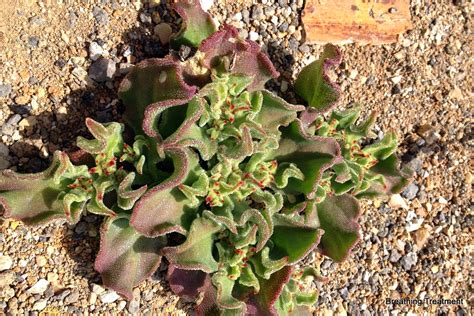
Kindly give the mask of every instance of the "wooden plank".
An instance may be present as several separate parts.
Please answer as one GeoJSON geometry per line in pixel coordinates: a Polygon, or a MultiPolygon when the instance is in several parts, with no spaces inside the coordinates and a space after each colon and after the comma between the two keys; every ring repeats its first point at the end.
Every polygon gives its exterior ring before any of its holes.
{"type": "Polygon", "coordinates": [[[412,27],[410,11],[410,0],[307,0],[302,19],[305,27],[307,41],[313,43],[333,43],[340,44],[356,42],[364,44],[382,44],[396,42],[399,35],[412,27]]]}

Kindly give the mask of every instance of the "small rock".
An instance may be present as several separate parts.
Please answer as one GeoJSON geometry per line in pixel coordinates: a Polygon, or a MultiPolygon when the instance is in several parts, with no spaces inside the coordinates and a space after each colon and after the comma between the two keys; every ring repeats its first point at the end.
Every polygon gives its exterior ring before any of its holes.
{"type": "Polygon", "coordinates": [[[418,230],[417,230],[414,236],[415,243],[418,250],[422,249],[428,240],[430,235],[430,231],[426,228],[422,228],[418,230]]]}
{"type": "Polygon", "coordinates": [[[284,93],[285,92],[288,90],[288,82],[285,80],[284,79],[281,83],[280,91],[284,93]]]}
{"type": "Polygon", "coordinates": [[[399,261],[401,257],[401,255],[398,251],[394,250],[391,251],[390,259],[389,257],[390,262],[395,263],[399,261]]]}
{"type": "Polygon", "coordinates": [[[141,22],[144,23],[150,24],[152,23],[152,19],[151,15],[144,12],[142,12],[139,17],[141,22]]]}
{"type": "Polygon", "coordinates": [[[67,305],[73,304],[79,300],[79,292],[75,291],[72,291],[66,298],[65,296],[64,303],[67,305]]]}
{"type": "Polygon", "coordinates": [[[396,76],[395,76],[391,78],[391,81],[395,84],[399,84],[401,82],[402,78],[402,76],[400,75],[396,76]]]}
{"type": "Polygon", "coordinates": [[[37,256],[35,260],[37,265],[40,267],[41,267],[45,266],[48,262],[46,258],[43,256],[37,256]]]}
{"type": "Polygon", "coordinates": [[[395,194],[391,196],[391,197],[388,204],[393,209],[400,209],[398,208],[408,209],[408,206],[405,201],[400,195],[401,194],[395,194]]]}
{"type": "Polygon", "coordinates": [[[124,301],[120,301],[117,305],[117,309],[120,311],[122,311],[125,307],[127,303],[124,301]]]}
{"type": "Polygon", "coordinates": [[[32,36],[28,37],[28,45],[34,48],[38,47],[39,43],[39,38],[35,36],[32,36]]]}
{"type": "Polygon", "coordinates": [[[403,268],[407,271],[411,270],[411,268],[415,265],[416,265],[418,258],[416,253],[412,252],[406,255],[407,256],[402,257],[401,261],[400,261],[403,268]]]}
{"type": "Polygon", "coordinates": [[[0,84],[0,98],[5,97],[6,97],[10,94],[12,89],[10,84],[0,84]]]}
{"type": "Polygon", "coordinates": [[[91,60],[95,61],[99,58],[104,54],[104,50],[103,49],[99,44],[95,42],[91,42],[89,46],[89,55],[91,59],[91,60]]]}
{"type": "Polygon", "coordinates": [[[262,7],[259,5],[253,5],[252,8],[252,19],[259,20],[263,18],[263,16],[264,16],[262,7]]]}
{"type": "Polygon", "coordinates": [[[41,294],[46,291],[47,287],[49,286],[49,282],[48,281],[44,279],[40,279],[40,280],[36,282],[33,286],[28,289],[27,292],[31,294],[41,294]]]}
{"type": "Polygon", "coordinates": [[[95,294],[99,295],[105,292],[105,289],[101,286],[97,284],[92,284],[92,290],[95,294]]]}
{"type": "Polygon", "coordinates": [[[0,273],[0,288],[7,287],[5,286],[10,286],[14,281],[16,278],[16,276],[14,272],[10,271],[5,271],[0,273]]]}
{"type": "Polygon", "coordinates": [[[34,303],[33,307],[32,309],[37,311],[41,311],[46,308],[47,304],[47,300],[46,299],[42,299],[34,303]]]}
{"type": "Polygon", "coordinates": [[[401,92],[401,88],[400,84],[396,84],[392,87],[391,92],[392,95],[400,94],[401,92]]]}
{"type": "Polygon", "coordinates": [[[411,200],[415,198],[419,190],[419,187],[413,182],[411,183],[410,183],[402,193],[402,194],[406,199],[411,200]]]}
{"type": "Polygon", "coordinates": [[[157,25],[156,25],[154,29],[155,36],[156,34],[160,40],[160,42],[164,45],[168,43],[169,43],[172,32],[173,32],[171,26],[167,23],[161,23],[157,25]]]}
{"type": "Polygon", "coordinates": [[[199,0],[201,5],[202,9],[207,12],[212,6],[214,2],[214,0],[199,0]]]}
{"type": "MultiPolygon", "coordinates": [[[[0,156],[0,170],[4,170],[10,167],[10,163],[9,161],[6,157],[0,156]]],[[[1,268],[0,270],[1,272],[1,268]]]]}
{"type": "Polygon", "coordinates": [[[92,64],[91,65],[88,73],[90,78],[98,82],[102,82],[107,81],[112,79],[115,73],[116,69],[116,63],[113,61],[109,59],[104,58],[100,58],[92,64]]]}
{"type": "Polygon", "coordinates": [[[3,255],[1,256],[0,257],[0,271],[8,270],[12,268],[13,263],[12,259],[8,256],[3,255]]]}
{"type": "Polygon", "coordinates": [[[258,40],[259,36],[259,34],[253,31],[250,31],[249,34],[249,38],[251,41],[255,41],[258,40]]]}
{"type": "Polygon", "coordinates": [[[90,294],[88,301],[90,305],[94,305],[96,303],[97,299],[97,294],[93,292],[91,293],[90,294]]]}
{"type": "Polygon", "coordinates": [[[412,232],[418,230],[421,226],[423,224],[424,220],[422,217],[417,217],[416,213],[413,211],[409,211],[406,218],[406,223],[407,221],[406,228],[407,232],[412,232]]]}
{"type": "Polygon", "coordinates": [[[66,289],[62,290],[51,298],[54,300],[62,301],[72,292],[69,289],[66,289]]]}
{"type": "Polygon", "coordinates": [[[101,8],[97,6],[95,6],[92,11],[95,21],[100,25],[104,25],[108,24],[109,20],[108,13],[101,8]]]}
{"type": "Polygon", "coordinates": [[[140,307],[140,302],[137,300],[133,300],[129,302],[127,308],[128,312],[132,314],[136,314],[139,311],[140,307]]]}
{"type": "Polygon", "coordinates": [[[99,297],[102,302],[102,303],[106,304],[115,302],[116,300],[120,298],[120,296],[114,291],[107,291],[107,292],[99,296],[99,297]]]}

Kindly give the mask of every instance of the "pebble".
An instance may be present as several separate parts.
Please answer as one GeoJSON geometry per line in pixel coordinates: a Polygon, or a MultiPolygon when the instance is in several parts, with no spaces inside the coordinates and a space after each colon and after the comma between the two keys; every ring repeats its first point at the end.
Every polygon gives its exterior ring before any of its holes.
{"type": "Polygon", "coordinates": [[[259,37],[259,34],[253,31],[250,31],[249,34],[249,39],[252,41],[257,41],[259,37]]]}
{"type": "Polygon", "coordinates": [[[139,311],[140,307],[140,302],[137,300],[133,300],[128,302],[127,307],[128,312],[132,314],[136,314],[139,311]]]}
{"type": "Polygon", "coordinates": [[[417,183],[413,182],[409,184],[402,193],[402,196],[406,198],[408,200],[413,200],[416,196],[419,190],[419,187],[415,184],[417,183]]]}
{"type": "Polygon", "coordinates": [[[41,294],[46,291],[47,287],[49,286],[49,282],[48,281],[44,279],[40,279],[31,287],[27,290],[28,293],[33,294],[41,294]]]}
{"type": "Polygon", "coordinates": [[[106,304],[115,302],[116,300],[120,298],[120,295],[118,294],[114,291],[108,291],[103,294],[100,295],[99,298],[100,299],[102,303],[106,304]]]}
{"type": "Polygon", "coordinates": [[[157,25],[156,25],[154,29],[155,36],[156,34],[163,45],[168,44],[173,31],[172,30],[171,26],[167,23],[161,23],[157,25]]]}
{"type": "Polygon", "coordinates": [[[105,292],[105,291],[104,287],[101,286],[97,284],[92,284],[92,289],[93,293],[94,293],[98,295],[99,295],[105,292]]]}
{"type": "Polygon", "coordinates": [[[408,209],[408,206],[404,199],[402,198],[400,194],[395,194],[391,196],[388,205],[393,209],[400,209],[398,208],[408,209]]]}
{"type": "Polygon", "coordinates": [[[78,291],[72,291],[69,295],[65,297],[64,302],[67,305],[72,304],[78,301],[80,296],[78,291]]]}
{"type": "Polygon", "coordinates": [[[116,63],[113,61],[109,59],[103,58],[98,59],[98,60],[91,64],[88,74],[90,78],[98,82],[102,82],[111,80],[113,77],[115,73],[116,69],[116,63]]]}
{"type": "Polygon", "coordinates": [[[0,170],[4,170],[10,167],[10,162],[7,157],[0,156],[0,170]]]}
{"type": "Polygon", "coordinates": [[[252,8],[252,19],[254,19],[258,20],[262,19],[264,15],[262,7],[258,5],[253,5],[252,8]]]}
{"type": "Polygon", "coordinates": [[[406,255],[403,257],[402,258],[400,262],[405,271],[409,271],[417,263],[418,259],[417,253],[411,252],[410,253],[406,255]]]}
{"type": "Polygon", "coordinates": [[[11,93],[12,89],[12,88],[10,84],[0,84],[0,98],[5,97],[6,97],[11,93]]]}
{"type": "Polygon", "coordinates": [[[7,287],[5,286],[10,286],[14,281],[16,278],[16,276],[14,272],[10,271],[3,271],[5,272],[0,272],[0,288],[7,287]]]}
{"type": "Polygon", "coordinates": [[[32,309],[37,311],[41,311],[46,308],[47,304],[47,300],[46,299],[42,299],[34,303],[33,307],[32,309]]]}
{"type": "Polygon", "coordinates": [[[396,250],[392,250],[390,256],[389,260],[391,261],[389,262],[395,263],[399,261],[401,257],[401,254],[396,250]]]}
{"type": "Polygon", "coordinates": [[[96,42],[91,42],[89,46],[89,55],[91,60],[95,61],[102,56],[103,56],[104,52],[104,49],[96,42]]]}
{"type": "Polygon", "coordinates": [[[391,90],[391,94],[394,95],[400,94],[401,92],[401,88],[400,84],[395,84],[392,88],[391,90]]]}
{"type": "Polygon", "coordinates": [[[0,271],[3,271],[8,270],[12,268],[13,262],[10,256],[1,255],[0,258],[0,271]]]}
{"type": "Polygon", "coordinates": [[[101,8],[97,6],[95,6],[92,11],[95,21],[100,25],[107,25],[109,22],[109,18],[107,12],[101,8]]]}
{"type": "Polygon", "coordinates": [[[202,9],[207,12],[212,6],[214,4],[214,0],[199,0],[201,5],[202,9]]]}
{"type": "Polygon", "coordinates": [[[38,47],[39,43],[39,38],[35,36],[32,36],[28,37],[28,45],[32,47],[33,48],[34,48],[38,47]]]}
{"type": "Polygon", "coordinates": [[[45,266],[48,262],[46,258],[43,256],[37,256],[35,260],[36,261],[36,265],[40,267],[41,267],[45,266]]]}

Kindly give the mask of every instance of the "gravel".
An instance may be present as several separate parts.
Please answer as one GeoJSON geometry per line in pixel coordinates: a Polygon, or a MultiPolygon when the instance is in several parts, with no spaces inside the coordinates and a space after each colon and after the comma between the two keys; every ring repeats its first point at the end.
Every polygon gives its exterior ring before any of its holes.
{"type": "MultiPolygon", "coordinates": [[[[364,103],[363,112],[378,111],[377,127],[382,131],[395,130],[401,145],[398,155],[416,172],[413,184],[391,199],[362,202],[361,239],[346,262],[336,264],[318,254],[314,256],[316,263],[322,262],[322,273],[329,278],[326,284],[315,283],[321,291],[317,307],[319,314],[389,315],[424,314],[469,314],[472,289],[466,280],[471,279],[470,252],[472,241],[472,172],[468,169],[472,147],[472,113],[471,106],[472,74],[469,5],[464,1],[446,1],[436,4],[414,0],[411,4],[414,29],[401,36],[397,43],[380,46],[343,45],[344,63],[329,75],[341,86],[342,96],[339,105],[364,103]],[[390,305],[383,301],[388,298],[463,298],[463,305],[390,305]]],[[[21,2],[13,11],[3,6],[0,15],[8,11],[6,41],[2,41],[0,84],[0,168],[10,165],[20,171],[45,169],[55,150],[72,148],[77,135],[87,136],[83,121],[85,117],[120,120],[122,110],[116,96],[118,84],[130,66],[146,58],[163,56],[167,52],[154,28],[161,23],[169,24],[174,33],[177,29],[176,19],[159,0],[152,0],[149,6],[139,1],[95,1],[79,1],[76,6],[52,5],[42,0],[25,7],[21,2]]],[[[45,227],[27,227],[15,221],[0,221],[0,255],[13,259],[10,267],[0,273],[0,279],[6,286],[0,287],[0,312],[13,314],[38,313],[43,304],[57,312],[67,314],[119,314],[121,309],[130,313],[188,315],[192,305],[179,300],[159,278],[147,280],[134,290],[134,300],[126,303],[118,297],[111,303],[103,303],[101,296],[107,294],[93,265],[98,245],[97,232],[101,220],[88,214],[75,228],[56,223],[45,227]],[[39,282],[46,286],[41,294],[33,294],[28,291],[39,282]],[[48,261],[41,267],[36,264],[37,256],[44,256],[48,261]]],[[[216,1],[211,11],[221,25],[227,23],[241,28],[241,34],[259,42],[283,76],[269,83],[268,88],[279,93],[292,102],[296,102],[292,85],[295,74],[320,54],[322,46],[305,43],[300,18],[303,0],[263,1],[216,1]]]]}
{"type": "Polygon", "coordinates": [[[9,256],[1,255],[0,258],[0,271],[8,270],[11,269],[11,268],[13,264],[12,258],[9,256]]]}
{"type": "Polygon", "coordinates": [[[98,82],[110,81],[113,78],[116,71],[116,63],[112,60],[105,58],[101,58],[96,61],[92,63],[89,69],[88,74],[90,78],[98,82]]]}

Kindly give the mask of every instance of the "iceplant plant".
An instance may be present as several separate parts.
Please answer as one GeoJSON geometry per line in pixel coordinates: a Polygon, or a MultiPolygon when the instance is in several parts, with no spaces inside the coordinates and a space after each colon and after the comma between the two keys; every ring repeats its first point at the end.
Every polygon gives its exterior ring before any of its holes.
{"type": "Polygon", "coordinates": [[[344,260],[358,239],[359,198],[380,196],[400,192],[409,180],[410,172],[399,168],[396,156],[397,142],[393,131],[376,141],[371,131],[376,116],[361,121],[358,108],[334,111],[340,92],[327,76],[328,69],[341,61],[341,54],[335,46],[326,46],[320,58],[304,68],[293,85],[303,105],[290,104],[265,88],[265,82],[280,75],[269,59],[255,42],[239,38],[236,28],[227,25],[217,32],[209,15],[203,11],[197,2],[179,1],[174,7],[183,20],[183,29],[173,37],[172,47],[193,46],[198,50],[191,59],[181,62],[173,56],[142,61],[123,79],[118,93],[126,108],[124,119],[132,133],[127,133],[124,125],[116,122],[100,123],[88,117],[86,123],[93,139],[77,138],[79,151],[73,154],[57,151],[48,170],[35,174],[20,174],[7,169],[0,174],[0,203],[5,217],[20,220],[27,224],[44,224],[59,219],[75,225],[85,211],[106,217],[101,230],[100,249],[95,262],[95,269],[101,273],[104,285],[131,299],[133,288],[153,273],[164,256],[169,264],[167,279],[173,291],[188,300],[195,300],[198,315],[224,314],[303,315],[309,312],[318,297],[310,280],[321,278],[317,266],[300,264],[314,250],[338,262],[344,260]]]}

